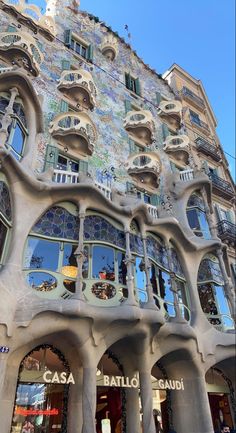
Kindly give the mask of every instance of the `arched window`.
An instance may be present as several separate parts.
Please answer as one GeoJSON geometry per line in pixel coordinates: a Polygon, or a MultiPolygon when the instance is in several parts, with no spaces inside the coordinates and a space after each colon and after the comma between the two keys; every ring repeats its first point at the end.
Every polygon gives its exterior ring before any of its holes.
{"type": "Polygon", "coordinates": [[[9,232],[11,227],[12,221],[12,216],[10,198],[9,191],[7,186],[6,183],[0,180],[0,267],[3,262],[7,245],[9,232]]]}
{"type": "Polygon", "coordinates": [[[209,254],[205,256],[200,265],[198,275],[198,290],[201,304],[203,311],[206,315],[210,323],[218,328],[219,330],[226,331],[233,328],[233,321],[231,318],[228,302],[225,293],[223,276],[220,267],[218,258],[214,254],[209,254]]]}
{"type": "Polygon", "coordinates": [[[39,432],[50,433],[60,426],[60,432],[67,432],[67,406],[70,383],[74,383],[74,379],[70,372],[69,366],[63,355],[56,349],[48,345],[43,345],[36,348],[23,359],[20,365],[13,416],[11,433],[20,432],[39,432]]]}
{"type": "Polygon", "coordinates": [[[6,110],[8,110],[11,118],[11,122],[7,130],[7,139],[5,144],[7,149],[9,149],[12,155],[19,161],[23,158],[24,150],[26,140],[28,133],[26,118],[25,116],[23,102],[19,96],[15,96],[13,103],[11,107],[11,92],[0,92],[0,130],[4,121],[4,115],[6,114],[6,110]]]}
{"type": "Polygon", "coordinates": [[[203,237],[205,239],[209,239],[212,237],[211,236],[207,219],[206,214],[204,202],[200,194],[196,192],[192,194],[188,202],[187,207],[187,214],[188,222],[190,227],[193,231],[195,235],[199,237],[203,237]]]}
{"type": "Polygon", "coordinates": [[[126,279],[127,271],[125,261],[126,244],[124,231],[122,230],[122,226],[106,217],[92,212],[86,216],[84,226],[84,250],[85,258],[83,268],[83,275],[85,287],[84,293],[87,299],[92,302],[106,301],[115,302],[121,301],[127,297],[127,283],[126,279]]]}
{"type": "Polygon", "coordinates": [[[170,250],[171,254],[172,270],[170,270],[168,255],[164,242],[158,237],[152,234],[148,234],[147,239],[147,254],[151,264],[150,271],[150,280],[153,290],[154,297],[159,307],[164,307],[164,308],[168,316],[175,317],[174,299],[174,295],[171,283],[170,273],[174,271],[175,277],[175,283],[177,287],[177,293],[182,314],[188,320],[190,319],[187,307],[188,304],[186,290],[186,283],[184,273],[176,252],[172,246],[170,250]]]}
{"type": "Polygon", "coordinates": [[[78,246],[79,228],[79,220],[77,216],[77,209],[73,204],[58,205],[51,208],[45,212],[32,229],[28,238],[24,256],[24,263],[23,267],[26,275],[26,279],[29,285],[40,294],[47,292],[47,297],[54,298],[62,297],[67,299],[75,290],[75,285],[77,274],[77,262],[75,252],[78,246]]]}

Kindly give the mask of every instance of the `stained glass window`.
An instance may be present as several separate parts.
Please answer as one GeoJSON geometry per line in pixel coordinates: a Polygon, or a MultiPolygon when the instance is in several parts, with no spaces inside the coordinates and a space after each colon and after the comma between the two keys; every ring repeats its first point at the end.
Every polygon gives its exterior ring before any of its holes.
{"type": "Polygon", "coordinates": [[[10,222],[12,218],[11,209],[10,198],[9,191],[5,183],[1,181],[0,182],[0,213],[2,213],[5,218],[10,222]]]}
{"type": "Polygon", "coordinates": [[[220,284],[224,284],[223,278],[219,263],[216,257],[214,260],[209,259],[211,258],[206,258],[202,260],[199,270],[198,275],[198,282],[216,282],[220,284]]]}
{"type": "Polygon", "coordinates": [[[79,238],[79,218],[73,215],[64,208],[56,206],[49,209],[38,221],[34,226],[32,230],[32,233],[55,238],[78,240],[79,238]]]}
{"type": "Polygon", "coordinates": [[[154,261],[158,263],[164,267],[168,269],[169,267],[167,252],[165,247],[156,239],[152,236],[148,236],[147,239],[147,253],[148,257],[152,258],[154,261]]]}
{"type": "Polygon", "coordinates": [[[141,255],[145,254],[144,253],[143,250],[143,242],[140,236],[136,235],[131,233],[130,236],[130,246],[131,252],[141,255]]]}
{"type": "Polygon", "coordinates": [[[115,246],[125,249],[126,247],[125,240],[125,236],[124,232],[114,227],[113,225],[103,218],[97,215],[90,215],[85,218],[84,229],[84,241],[102,241],[110,243],[115,246]]]}
{"type": "Polygon", "coordinates": [[[179,276],[180,276],[184,278],[184,273],[181,265],[176,252],[172,247],[171,252],[171,256],[173,271],[179,276]]]}

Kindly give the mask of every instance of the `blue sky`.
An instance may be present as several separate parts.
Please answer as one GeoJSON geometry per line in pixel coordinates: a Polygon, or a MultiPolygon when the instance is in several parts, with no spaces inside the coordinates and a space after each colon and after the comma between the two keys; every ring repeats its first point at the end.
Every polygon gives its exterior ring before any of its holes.
{"type": "MultiPolygon", "coordinates": [[[[185,69],[196,78],[202,80],[204,86],[218,121],[217,131],[225,152],[235,156],[235,48],[234,44],[235,36],[235,0],[117,0],[81,0],[81,9],[88,11],[103,20],[122,36],[126,35],[124,27],[127,23],[132,36],[131,44],[138,54],[147,63],[161,73],[168,69],[173,63],[177,63],[185,69]]],[[[235,173],[235,160],[226,155],[233,173],[235,173]]]]}

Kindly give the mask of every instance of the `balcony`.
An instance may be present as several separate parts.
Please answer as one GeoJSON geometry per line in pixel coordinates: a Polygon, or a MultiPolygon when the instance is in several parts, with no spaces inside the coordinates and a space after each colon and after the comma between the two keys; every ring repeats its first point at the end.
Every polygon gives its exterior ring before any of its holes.
{"type": "Polygon", "coordinates": [[[189,158],[189,140],[188,136],[184,135],[177,135],[175,136],[169,135],[166,140],[164,144],[164,148],[163,149],[166,153],[173,154],[173,155],[177,161],[183,162],[184,164],[188,164],[189,158]]]}
{"type": "Polygon", "coordinates": [[[108,60],[113,61],[118,55],[118,50],[119,50],[118,46],[118,42],[116,37],[115,37],[111,34],[107,34],[104,38],[103,43],[102,41],[101,49],[102,53],[108,60]]]}
{"type": "Polygon", "coordinates": [[[40,50],[36,44],[35,40],[29,33],[21,32],[10,32],[0,33],[0,53],[5,60],[9,63],[16,65],[23,68],[31,73],[35,76],[39,75],[40,66],[43,60],[43,56],[40,50]]]}
{"type": "MultiPolygon", "coordinates": [[[[80,183],[80,174],[75,172],[61,170],[59,169],[54,169],[53,178],[53,182],[61,184],[76,184],[80,183]]],[[[111,190],[112,189],[107,186],[99,182],[95,181],[94,184],[101,192],[107,199],[111,200],[111,194],[112,196],[111,190]]]]}
{"type": "Polygon", "coordinates": [[[213,145],[206,140],[200,137],[198,137],[195,141],[197,150],[206,155],[209,156],[218,162],[221,160],[221,156],[219,152],[219,149],[214,145],[213,145]]]}
{"type": "Polygon", "coordinates": [[[154,152],[141,152],[130,157],[128,161],[125,165],[128,171],[128,173],[134,180],[152,188],[157,188],[159,185],[159,178],[161,171],[161,167],[160,160],[154,152]]]}
{"type": "Polygon", "coordinates": [[[213,315],[211,314],[206,314],[206,316],[208,320],[214,327],[216,329],[221,332],[235,333],[235,323],[232,317],[226,314],[213,315]]]}
{"type": "Polygon", "coordinates": [[[162,101],[159,106],[158,109],[158,114],[163,118],[172,126],[176,128],[181,126],[180,125],[182,117],[182,106],[181,102],[174,100],[170,100],[172,101],[162,101]]]}
{"type": "Polygon", "coordinates": [[[199,130],[204,132],[208,135],[210,135],[210,130],[208,124],[204,122],[198,118],[194,118],[196,117],[190,115],[190,120],[195,127],[199,129],[199,130]]]}
{"type": "Polygon", "coordinates": [[[56,31],[56,26],[54,21],[52,17],[42,14],[40,8],[34,4],[30,4],[25,0],[2,0],[4,5],[2,9],[10,13],[14,9],[14,14],[19,21],[31,25],[32,29],[36,31],[37,28],[42,31],[49,40],[55,39],[56,31]]]}
{"type": "Polygon", "coordinates": [[[205,104],[203,99],[198,96],[188,88],[187,87],[183,87],[181,93],[182,97],[189,102],[194,106],[202,111],[206,110],[205,109],[205,104]]]}
{"type": "Polygon", "coordinates": [[[219,222],[217,227],[218,229],[218,235],[222,241],[223,242],[229,244],[235,245],[236,241],[236,225],[226,220],[223,220],[219,222]]]}
{"type": "Polygon", "coordinates": [[[97,137],[96,129],[93,123],[90,118],[86,113],[82,112],[77,113],[75,112],[67,112],[59,115],[51,122],[49,131],[56,140],[62,145],[69,150],[75,150],[84,155],[92,155],[97,137]]]}
{"type": "Polygon", "coordinates": [[[124,121],[124,127],[129,133],[132,138],[143,146],[147,146],[151,144],[155,139],[154,134],[154,124],[152,115],[150,111],[141,110],[139,111],[132,111],[128,112],[126,117],[124,121]]]}
{"type": "Polygon", "coordinates": [[[84,108],[93,110],[95,106],[96,102],[97,90],[95,85],[93,81],[92,75],[87,71],[82,69],[78,69],[80,70],[63,71],[59,82],[58,89],[65,94],[76,103],[78,107],[82,107],[84,108]]]}
{"type": "Polygon", "coordinates": [[[219,177],[213,173],[209,172],[208,175],[212,182],[212,185],[213,193],[222,197],[228,200],[232,199],[234,196],[235,192],[230,182],[227,181],[219,177]]]}
{"type": "Polygon", "coordinates": [[[187,169],[189,170],[184,170],[179,172],[180,180],[184,182],[188,182],[194,179],[194,170],[192,169],[187,169]]]}

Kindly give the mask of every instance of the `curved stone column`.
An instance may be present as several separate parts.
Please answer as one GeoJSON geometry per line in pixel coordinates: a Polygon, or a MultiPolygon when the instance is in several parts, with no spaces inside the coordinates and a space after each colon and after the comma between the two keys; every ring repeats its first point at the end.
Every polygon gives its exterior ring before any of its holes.
{"type": "Polygon", "coordinates": [[[83,370],[83,379],[82,402],[83,424],[82,433],[96,433],[95,419],[96,409],[97,392],[96,387],[96,367],[84,367],[83,370]]]}
{"type": "Polygon", "coordinates": [[[75,385],[70,385],[68,409],[67,416],[68,433],[81,433],[82,431],[83,423],[82,402],[83,388],[83,384],[82,371],[78,370],[76,374],[74,372],[73,374],[75,381],[75,385]]]}
{"type": "Polygon", "coordinates": [[[143,371],[139,371],[140,382],[140,390],[142,407],[143,415],[143,433],[156,433],[153,414],[153,397],[152,388],[151,375],[151,371],[147,370],[143,371]]]}
{"type": "Polygon", "coordinates": [[[208,397],[206,389],[205,377],[195,374],[190,377],[184,378],[184,390],[177,391],[175,390],[171,392],[173,416],[173,422],[176,433],[214,433],[208,397]]]}

